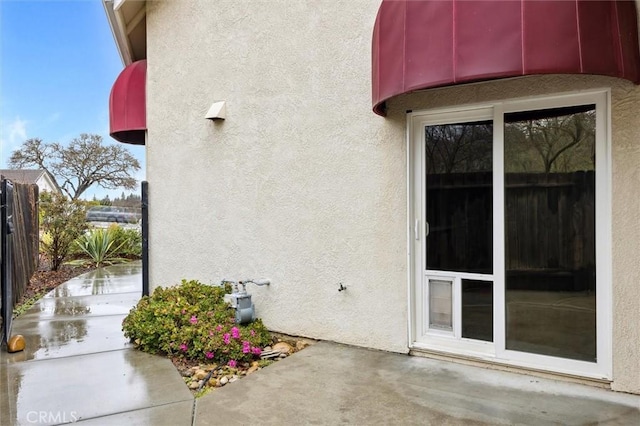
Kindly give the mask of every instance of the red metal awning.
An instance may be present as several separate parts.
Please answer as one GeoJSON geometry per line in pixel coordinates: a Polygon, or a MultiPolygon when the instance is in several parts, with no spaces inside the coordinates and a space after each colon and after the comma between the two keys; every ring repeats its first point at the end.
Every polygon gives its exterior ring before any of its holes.
{"type": "Polygon", "coordinates": [[[146,60],[139,60],[129,65],[120,73],[112,88],[109,101],[110,127],[110,135],[115,139],[121,142],[139,145],[145,145],[146,119],[146,60]]]}
{"type": "Polygon", "coordinates": [[[372,48],[372,69],[373,111],[380,115],[385,115],[385,101],[395,96],[417,90],[469,82],[535,74],[595,74],[623,78],[638,84],[640,80],[640,58],[635,3],[630,1],[607,1],[575,0],[571,1],[537,0],[504,1],[496,0],[470,1],[458,0],[383,0],[374,26],[372,48]]]}

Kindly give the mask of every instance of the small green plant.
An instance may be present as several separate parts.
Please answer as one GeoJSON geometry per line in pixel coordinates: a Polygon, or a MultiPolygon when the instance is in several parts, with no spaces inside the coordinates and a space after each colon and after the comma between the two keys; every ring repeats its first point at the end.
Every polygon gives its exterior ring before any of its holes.
{"type": "Polygon", "coordinates": [[[206,285],[197,281],[183,281],[180,285],[168,288],[157,288],[152,295],[143,297],[123,321],[123,329],[125,336],[131,339],[136,347],[143,351],[153,353],[162,353],[189,359],[228,365],[232,367],[259,358],[262,348],[271,342],[270,334],[261,321],[257,320],[245,326],[235,324],[235,312],[224,300],[224,294],[231,292],[229,286],[223,287],[206,285]]]}
{"type": "MultiPolygon", "coordinates": [[[[94,229],[80,236],[75,242],[77,247],[90,258],[90,262],[99,267],[108,264],[119,263],[127,260],[114,256],[121,247],[115,245],[114,231],[110,228],[106,230],[102,229],[94,229]]],[[[86,263],[86,260],[80,260],[69,263],[86,263]]]]}

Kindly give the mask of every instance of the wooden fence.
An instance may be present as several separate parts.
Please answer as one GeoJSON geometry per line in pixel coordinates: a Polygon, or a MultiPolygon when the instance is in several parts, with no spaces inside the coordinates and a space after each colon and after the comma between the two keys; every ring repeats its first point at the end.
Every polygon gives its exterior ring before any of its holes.
{"type": "Polygon", "coordinates": [[[2,320],[3,339],[8,339],[10,332],[10,322],[13,308],[23,295],[32,276],[38,266],[39,240],[38,199],[38,186],[33,184],[10,183],[2,179],[3,201],[3,211],[2,218],[4,219],[2,241],[3,248],[1,261],[2,277],[0,297],[0,301],[2,320]]]}

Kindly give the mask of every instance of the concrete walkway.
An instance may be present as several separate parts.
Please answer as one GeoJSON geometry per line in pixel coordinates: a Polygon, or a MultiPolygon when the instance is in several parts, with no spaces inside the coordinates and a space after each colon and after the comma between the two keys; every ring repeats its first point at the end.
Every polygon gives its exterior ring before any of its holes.
{"type": "Polygon", "coordinates": [[[140,296],[141,281],[139,264],[128,264],[97,270],[76,278],[55,289],[14,322],[12,334],[23,334],[27,340],[27,351],[15,354],[0,353],[0,425],[78,423],[92,425],[177,425],[267,424],[448,425],[513,424],[538,425],[554,424],[573,425],[640,425],[640,397],[595,388],[427,359],[321,342],[239,381],[216,390],[195,401],[169,359],[134,351],[121,333],[121,321],[140,296]]]}
{"type": "Polygon", "coordinates": [[[29,310],[14,321],[12,334],[22,334],[26,340],[26,351],[10,354],[0,350],[0,425],[56,424],[74,422],[93,424],[192,425],[193,397],[169,359],[140,352],[132,349],[121,331],[121,321],[141,297],[141,263],[133,263],[99,269],[72,279],[49,293],[29,310]]]}

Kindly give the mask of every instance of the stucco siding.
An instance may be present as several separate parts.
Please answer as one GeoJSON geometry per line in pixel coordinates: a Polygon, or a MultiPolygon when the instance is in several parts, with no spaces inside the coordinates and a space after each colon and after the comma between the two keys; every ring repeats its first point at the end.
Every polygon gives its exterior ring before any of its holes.
{"type": "Polygon", "coordinates": [[[197,278],[210,283],[225,278],[269,277],[272,281],[270,288],[251,288],[260,318],[273,330],[394,351],[407,352],[406,249],[406,144],[403,136],[404,124],[375,116],[370,109],[370,35],[379,1],[248,2],[226,1],[151,2],[148,7],[148,135],[147,154],[150,207],[151,287],[175,284],[182,278],[197,278]],[[213,123],[203,117],[214,100],[227,100],[227,120],[213,123]],[[348,288],[338,293],[339,282],[348,288]]]}
{"type": "Polygon", "coordinates": [[[640,322],[638,242],[640,238],[640,90],[631,83],[613,78],[585,76],[537,76],[439,89],[402,96],[390,101],[387,119],[371,113],[370,65],[371,34],[379,1],[240,1],[205,1],[147,3],[147,125],[147,178],[149,182],[151,287],[172,285],[187,277],[213,283],[225,279],[270,277],[272,284],[266,288],[250,287],[260,316],[271,330],[398,352],[407,352],[407,190],[406,111],[592,89],[611,88],[612,220],[612,291],[613,389],[640,393],[640,322]],[[214,122],[203,118],[212,102],[227,101],[227,120],[214,122]],[[348,290],[337,292],[341,282],[348,290]]]}

